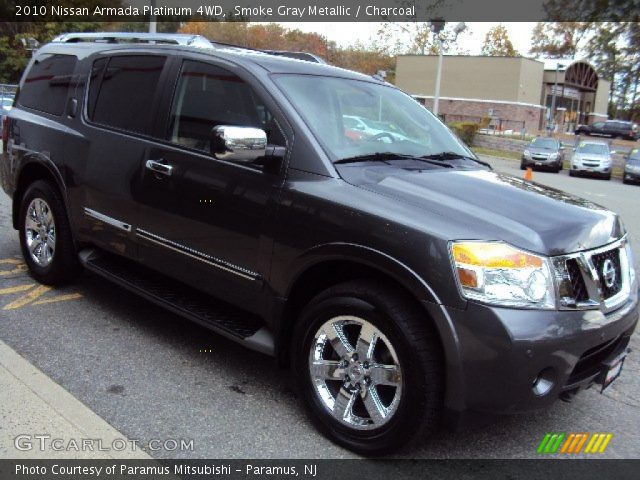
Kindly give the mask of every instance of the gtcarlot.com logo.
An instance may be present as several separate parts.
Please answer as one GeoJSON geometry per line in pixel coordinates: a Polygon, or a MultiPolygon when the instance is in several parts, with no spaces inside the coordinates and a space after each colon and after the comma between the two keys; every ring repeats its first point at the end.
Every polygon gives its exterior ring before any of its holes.
{"type": "Polygon", "coordinates": [[[608,433],[586,433],[547,433],[542,440],[537,449],[537,454],[600,454],[604,453],[614,434],[608,433]]]}

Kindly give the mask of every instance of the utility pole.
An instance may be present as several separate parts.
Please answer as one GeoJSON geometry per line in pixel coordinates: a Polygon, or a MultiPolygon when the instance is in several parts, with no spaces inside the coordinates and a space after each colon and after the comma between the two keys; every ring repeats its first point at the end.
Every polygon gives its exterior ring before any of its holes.
{"type": "Polygon", "coordinates": [[[437,67],[435,89],[432,113],[437,116],[438,114],[439,108],[440,86],[441,82],[443,58],[443,43],[440,34],[443,29],[444,29],[445,23],[443,19],[437,19],[430,22],[430,27],[435,36],[438,46],[438,63],[437,67]]]}
{"type": "MultiPolygon", "coordinates": [[[[430,22],[430,30],[434,33],[438,46],[438,61],[433,106],[432,113],[437,116],[439,111],[440,88],[443,66],[443,41],[441,35],[442,29],[443,31],[446,22],[442,19],[436,19],[430,22]]],[[[455,38],[467,28],[464,22],[459,22],[454,29],[455,38]]]]}
{"type": "Polygon", "coordinates": [[[153,12],[155,11],[156,5],[156,1],[158,0],[150,0],[151,2],[152,13],[150,17],[149,28],[149,33],[156,33],[157,29],[157,25],[156,16],[153,12]]]}
{"type": "Polygon", "coordinates": [[[555,77],[555,81],[552,94],[551,112],[550,113],[551,117],[549,122],[551,128],[548,130],[552,131],[555,124],[556,110],[556,99],[558,84],[558,76],[560,67],[564,67],[564,65],[558,62],[556,65],[555,77]]]}

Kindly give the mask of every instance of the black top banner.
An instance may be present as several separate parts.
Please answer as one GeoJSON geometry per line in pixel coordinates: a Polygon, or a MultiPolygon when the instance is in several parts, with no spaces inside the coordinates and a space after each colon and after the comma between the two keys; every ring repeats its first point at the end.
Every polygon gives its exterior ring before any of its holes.
{"type": "Polygon", "coordinates": [[[2,21],[13,22],[76,21],[99,22],[128,21],[146,21],[155,16],[158,21],[228,21],[239,20],[257,22],[418,22],[442,18],[447,21],[510,21],[580,21],[605,22],[640,21],[640,0],[366,0],[362,1],[350,0],[29,0],[9,1],[3,0],[0,4],[0,17],[2,21]]]}

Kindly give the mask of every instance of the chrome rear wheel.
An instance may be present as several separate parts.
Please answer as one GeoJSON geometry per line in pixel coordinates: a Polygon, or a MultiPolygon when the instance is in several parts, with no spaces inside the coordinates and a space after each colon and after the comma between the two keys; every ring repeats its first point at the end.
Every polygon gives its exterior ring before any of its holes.
{"type": "Polygon", "coordinates": [[[24,230],[25,242],[31,259],[40,267],[46,267],[50,265],[54,257],[56,245],[56,228],[51,208],[47,202],[41,198],[34,198],[30,203],[26,211],[25,226],[24,230]]]}

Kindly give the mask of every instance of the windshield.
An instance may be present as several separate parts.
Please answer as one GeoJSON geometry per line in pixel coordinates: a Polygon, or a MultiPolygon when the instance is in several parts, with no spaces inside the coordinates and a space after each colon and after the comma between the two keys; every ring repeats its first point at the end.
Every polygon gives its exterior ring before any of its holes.
{"type": "Polygon", "coordinates": [[[557,149],[557,144],[556,140],[548,138],[537,138],[532,141],[531,146],[534,147],[546,149],[557,149]]]}
{"type": "Polygon", "coordinates": [[[603,144],[587,143],[583,143],[578,146],[577,153],[582,153],[602,155],[606,155],[610,152],[607,146],[603,144]]]}
{"type": "Polygon", "coordinates": [[[446,152],[469,157],[474,156],[450,130],[426,109],[406,94],[390,86],[363,81],[332,77],[286,74],[274,76],[276,82],[292,103],[322,145],[332,161],[381,153],[416,156],[423,156],[446,152]]]}

